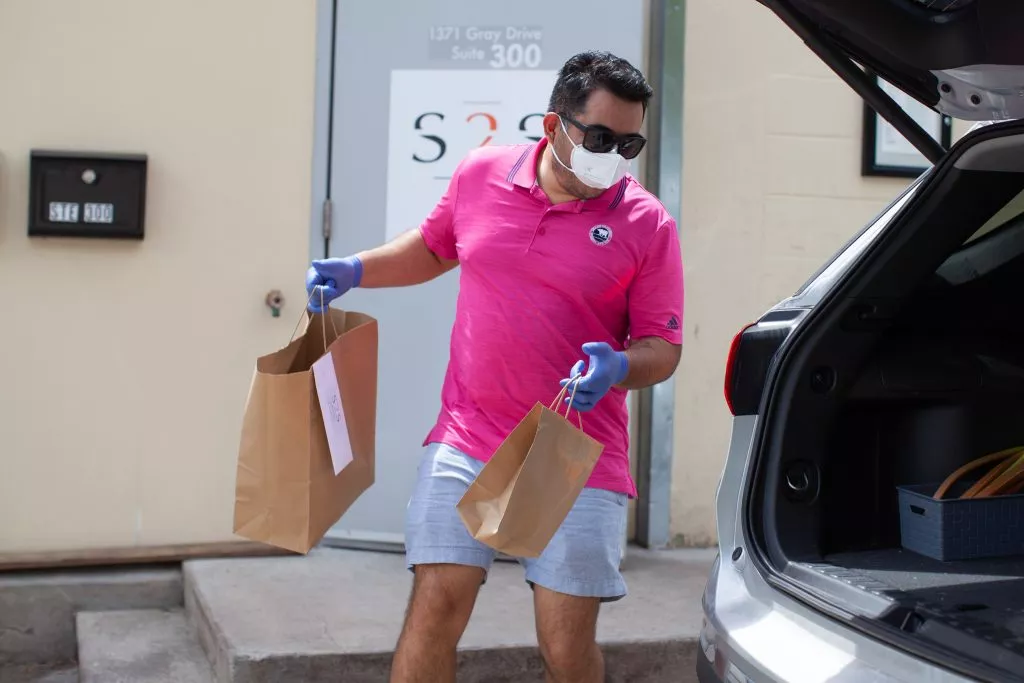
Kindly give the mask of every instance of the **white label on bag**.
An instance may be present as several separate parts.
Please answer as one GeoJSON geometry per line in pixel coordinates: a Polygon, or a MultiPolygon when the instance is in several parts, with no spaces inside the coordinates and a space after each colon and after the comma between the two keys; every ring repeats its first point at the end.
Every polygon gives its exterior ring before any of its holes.
{"type": "Polygon", "coordinates": [[[334,469],[335,476],[353,460],[353,455],[339,387],[331,353],[329,352],[312,365],[314,380],[323,418],[326,435],[334,469]]]}

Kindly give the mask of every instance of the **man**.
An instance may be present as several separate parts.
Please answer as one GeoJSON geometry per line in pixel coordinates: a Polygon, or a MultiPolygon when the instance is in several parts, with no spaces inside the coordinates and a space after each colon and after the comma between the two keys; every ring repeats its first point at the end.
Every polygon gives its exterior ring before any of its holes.
{"type": "Polygon", "coordinates": [[[424,443],[417,484],[407,510],[407,564],[414,573],[412,594],[392,668],[392,682],[455,681],[456,650],[495,552],[468,535],[455,506],[497,447],[538,400],[548,402],[569,379],[582,373],[571,408],[588,413],[582,428],[606,447],[585,489],[541,557],[522,560],[534,595],[538,639],[549,681],[593,683],[604,680],[604,664],[594,636],[600,602],[623,598],[627,589],[618,569],[630,497],[637,492],[629,474],[627,392],[661,382],[673,374],[680,359],[683,282],[676,223],[660,203],[626,172],[646,142],[640,132],[652,90],[636,67],[608,53],[587,52],[573,57],[560,69],[543,122],[544,136],[537,145],[489,146],[472,151],[458,166],[445,194],[422,225],[383,246],[345,258],[314,261],[306,277],[311,311],[319,311],[321,290],[327,302],[354,287],[394,287],[424,283],[460,265],[460,291],[440,414],[424,443]]]}

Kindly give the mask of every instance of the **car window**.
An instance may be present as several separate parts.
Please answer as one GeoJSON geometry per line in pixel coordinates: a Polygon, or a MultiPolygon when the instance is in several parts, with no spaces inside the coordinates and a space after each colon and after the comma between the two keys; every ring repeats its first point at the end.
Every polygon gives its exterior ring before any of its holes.
{"type": "Polygon", "coordinates": [[[916,192],[928,171],[907,187],[886,209],[834,254],[832,259],[806,281],[789,300],[794,304],[814,304],[838,276],[842,274],[850,265],[877,236],[895,217],[916,192]]]}
{"type": "Polygon", "coordinates": [[[967,239],[960,248],[948,257],[936,271],[936,275],[948,284],[958,285],[975,280],[1024,254],[1024,190],[997,212],[967,239]]]}
{"type": "MultiPolygon", "coordinates": [[[[974,279],[1011,260],[1024,254],[1024,191],[1022,191],[967,238],[959,249],[947,258],[935,273],[948,283],[957,284],[974,279]]],[[[791,305],[813,305],[820,297],[894,218],[914,195],[930,171],[922,175],[913,183],[879,215],[834,255],[833,259],[812,276],[787,302],[791,305]]]]}
{"type": "Polygon", "coordinates": [[[965,246],[972,243],[1002,227],[1008,226],[1013,221],[1021,216],[1024,212],[1024,191],[1022,191],[1002,209],[994,215],[982,226],[965,241],[965,246]]]}

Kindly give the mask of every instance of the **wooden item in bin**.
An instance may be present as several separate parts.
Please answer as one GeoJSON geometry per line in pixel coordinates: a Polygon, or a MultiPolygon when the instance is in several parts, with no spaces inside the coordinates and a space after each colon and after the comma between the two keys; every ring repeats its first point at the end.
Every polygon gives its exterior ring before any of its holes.
{"type": "Polygon", "coordinates": [[[1001,461],[989,470],[987,474],[975,483],[965,492],[961,496],[961,498],[972,498],[987,487],[1001,475],[1011,466],[1015,459],[1015,453],[1009,455],[1005,455],[1001,461]]]}
{"type": "Polygon", "coordinates": [[[1024,455],[1018,455],[1014,457],[1007,458],[1012,461],[1010,465],[991,483],[980,491],[973,497],[988,497],[996,495],[1005,495],[1008,489],[1013,488],[1024,479],[1024,455]]]}
{"type": "Polygon", "coordinates": [[[1021,479],[1019,482],[1010,487],[1005,491],[1005,495],[1013,495],[1021,493],[1024,489],[1024,479],[1021,479]]]}
{"type": "Polygon", "coordinates": [[[933,497],[938,500],[942,499],[956,482],[967,474],[987,465],[993,465],[991,469],[959,498],[966,499],[1006,494],[1012,491],[1017,492],[1024,487],[1024,447],[1017,446],[978,458],[964,465],[949,475],[936,491],[933,497]]]}

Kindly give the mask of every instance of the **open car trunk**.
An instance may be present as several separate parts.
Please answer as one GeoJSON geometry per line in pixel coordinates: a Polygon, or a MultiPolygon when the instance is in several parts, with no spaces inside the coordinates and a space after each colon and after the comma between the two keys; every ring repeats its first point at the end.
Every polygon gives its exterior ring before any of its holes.
{"type": "MultiPolygon", "coordinates": [[[[957,507],[934,497],[940,483],[961,466],[984,455],[1024,445],[1024,123],[1013,121],[982,127],[947,151],[879,88],[870,71],[941,114],[974,121],[1005,121],[1024,118],[1024,2],[1018,0],[758,0],[790,27],[808,47],[935,164],[894,218],[857,258],[838,286],[805,316],[782,346],[767,377],[746,492],[745,523],[754,559],[773,584],[850,625],[974,678],[984,680],[1024,680],[1024,547],[1007,541],[1023,540],[1024,496],[998,496],[957,507]]],[[[948,496],[959,497],[969,484],[955,486],[948,496]]]]}
{"type": "MultiPolygon", "coordinates": [[[[1024,673],[1024,501],[1024,495],[1015,496],[1020,507],[1004,507],[1010,496],[987,498],[984,509],[944,520],[957,532],[959,560],[942,559],[909,547],[906,520],[932,511],[937,486],[959,467],[981,456],[1024,444],[1024,121],[987,126],[968,136],[933,170],[835,291],[810,314],[781,353],[769,384],[747,516],[748,529],[779,586],[890,642],[982,680],[1020,680],[1024,673]],[[900,486],[921,486],[925,502],[900,500],[900,486]],[[995,552],[1007,537],[1023,540],[1017,552],[995,552]]],[[[924,544],[933,555],[942,544],[937,535],[924,544]]],[[[953,487],[954,498],[965,486],[953,487]]]]}
{"type": "MultiPolygon", "coordinates": [[[[999,496],[976,500],[972,509],[981,515],[957,513],[952,537],[915,543],[902,523],[922,521],[939,508],[925,509],[920,500],[899,500],[897,486],[925,486],[924,495],[935,496],[936,487],[960,467],[976,458],[1024,443],[1024,216],[1019,217],[955,254],[938,270],[953,281],[935,275],[917,287],[858,368],[850,368],[852,383],[834,420],[828,426],[826,455],[822,463],[821,525],[815,557],[804,566],[866,592],[877,591],[894,602],[884,615],[891,625],[912,629],[922,626],[920,619],[938,619],[976,638],[1024,656],[1024,551],[999,551],[998,541],[1024,537],[1024,517],[1013,516],[1024,507],[1006,509],[999,496]],[[941,560],[943,553],[955,553],[960,559],[941,560]]],[[[963,479],[976,482],[983,467],[963,479]]],[[[1015,201],[1015,210],[1024,213],[1024,202],[1015,201]]],[[[952,493],[962,493],[964,486],[954,486],[952,493]]],[[[1019,664],[1009,669],[1024,674],[1019,664]]]]}

